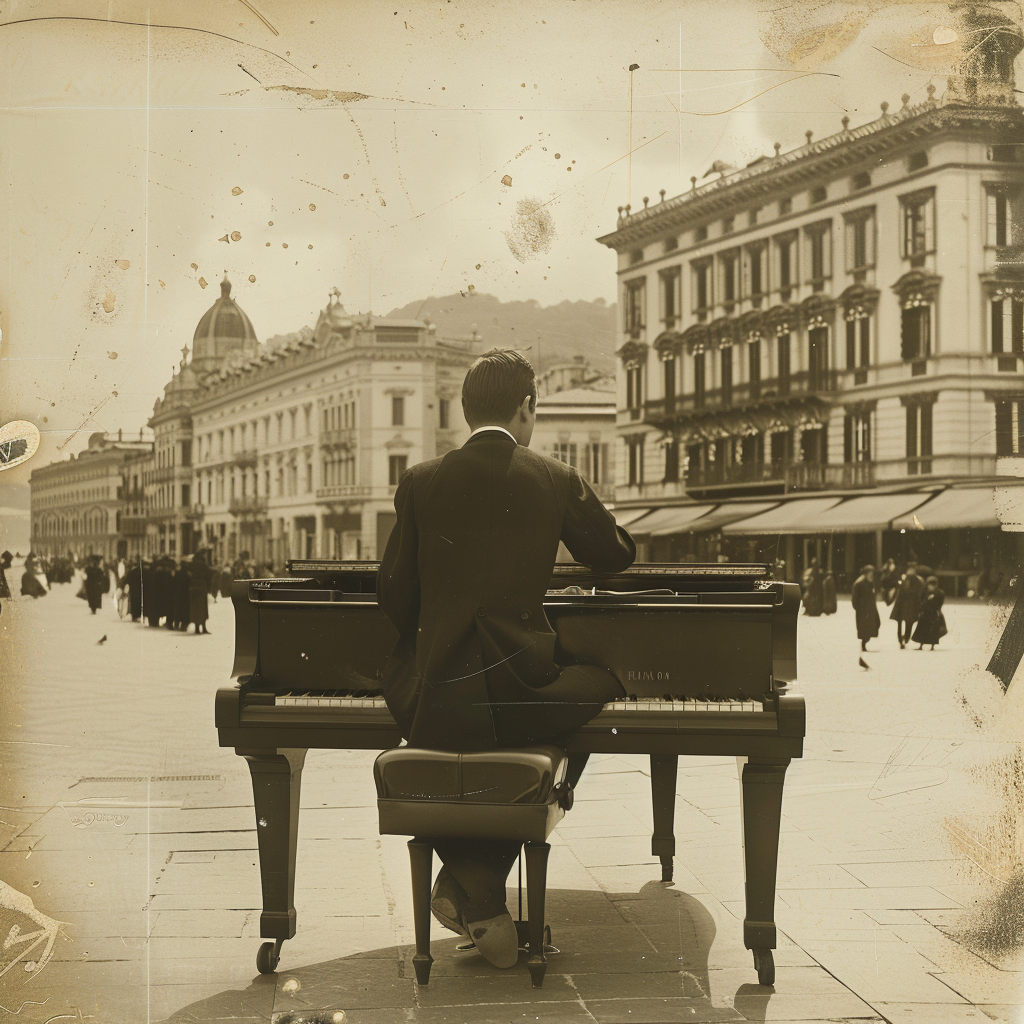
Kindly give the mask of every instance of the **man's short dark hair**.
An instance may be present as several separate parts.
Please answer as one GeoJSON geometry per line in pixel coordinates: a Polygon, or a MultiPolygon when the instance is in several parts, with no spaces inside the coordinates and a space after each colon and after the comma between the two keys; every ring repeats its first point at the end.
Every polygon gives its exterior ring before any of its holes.
{"type": "Polygon", "coordinates": [[[537,388],[536,377],[532,364],[517,350],[495,348],[484,354],[474,362],[467,373],[462,390],[462,401],[467,422],[508,422],[528,395],[531,399],[531,410],[536,408],[537,388]]]}

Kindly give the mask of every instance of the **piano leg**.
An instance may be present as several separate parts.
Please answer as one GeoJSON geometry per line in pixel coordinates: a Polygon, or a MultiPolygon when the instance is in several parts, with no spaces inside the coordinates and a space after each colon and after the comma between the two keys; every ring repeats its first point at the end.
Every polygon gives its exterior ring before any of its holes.
{"type": "Polygon", "coordinates": [[[263,898],[263,909],[260,920],[260,936],[275,939],[278,953],[281,941],[294,937],[296,929],[296,913],[294,907],[294,890],[301,773],[306,753],[306,749],[282,749],[275,751],[235,751],[247,760],[252,779],[263,898]]]}
{"type": "Polygon", "coordinates": [[[678,755],[657,755],[650,755],[653,819],[654,827],[651,845],[652,855],[660,857],[663,882],[673,881],[673,860],[675,852],[674,821],[678,759],[678,755]]]}
{"type": "Polygon", "coordinates": [[[744,945],[753,952],[761,984],[774,984],[774,967],[771,951],[776,947],[777,937],[774,910],[782,800],[785,775],[790,759],[737,758],[741,779],[741,809],[743,838],[746,908],[744,923],[744,945]]]}

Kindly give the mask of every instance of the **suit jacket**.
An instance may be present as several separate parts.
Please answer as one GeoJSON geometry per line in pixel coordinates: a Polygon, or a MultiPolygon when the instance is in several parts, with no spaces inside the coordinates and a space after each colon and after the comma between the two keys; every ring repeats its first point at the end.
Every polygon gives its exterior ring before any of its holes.
{"type": "MultiPolygon", "coordinates": [[[[385,666],[384,696],[404,736],[415,745],[460,751],[491,749],[515,742],[501,729],[501,705],[536,700],[537,690],[557,680],[561,671],[554,661],[555,634],[544,614],[543,603],[561,539],[576,560],[599,571],[619,572],[634,562],[635,546],[575,469],[516,444],[507,434],[496,430],[474,435],[462,448],[411,468],[402,478],[395,496],[396,520],[378,572],[377,598],[401,636],[385,666]]],[[[592,692],[579,672],[581,694],[592,692]]],[[[555,709],[538,705],[538,715],[551,714],[555,709]]],[[[573,691],[560,680],[562,699],[573,691]]]]}

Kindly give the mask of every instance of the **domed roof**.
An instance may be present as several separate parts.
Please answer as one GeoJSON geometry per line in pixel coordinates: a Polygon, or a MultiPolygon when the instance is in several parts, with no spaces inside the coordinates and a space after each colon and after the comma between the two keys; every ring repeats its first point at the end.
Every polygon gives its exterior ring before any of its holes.
{"type": "Polygon", "coordinates": [[[256,341],[256,334],[249,318],[230,296],[231,285],[226,276],[221,283],[221,295],[199,321],[194,336],[194,343],[213,338],[238,339],[256,341]]]}

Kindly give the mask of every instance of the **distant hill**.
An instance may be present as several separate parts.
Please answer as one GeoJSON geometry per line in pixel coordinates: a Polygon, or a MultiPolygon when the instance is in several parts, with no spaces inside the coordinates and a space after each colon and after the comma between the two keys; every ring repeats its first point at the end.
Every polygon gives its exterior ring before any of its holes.
{"type": "Polygon", "coordinates": [[[487,346],[515,347],[526,352],[537,372],[581,354],[596,368],[613,371],[616,336],[616,305],[601,300],[565,302],[543,308],[536,300],[503,302],[494,296],[475,292],[428,298],[391,310],[386,317],[428,319],[437,326],[438,335],[469,335],[475,326],[487,346]]]}

